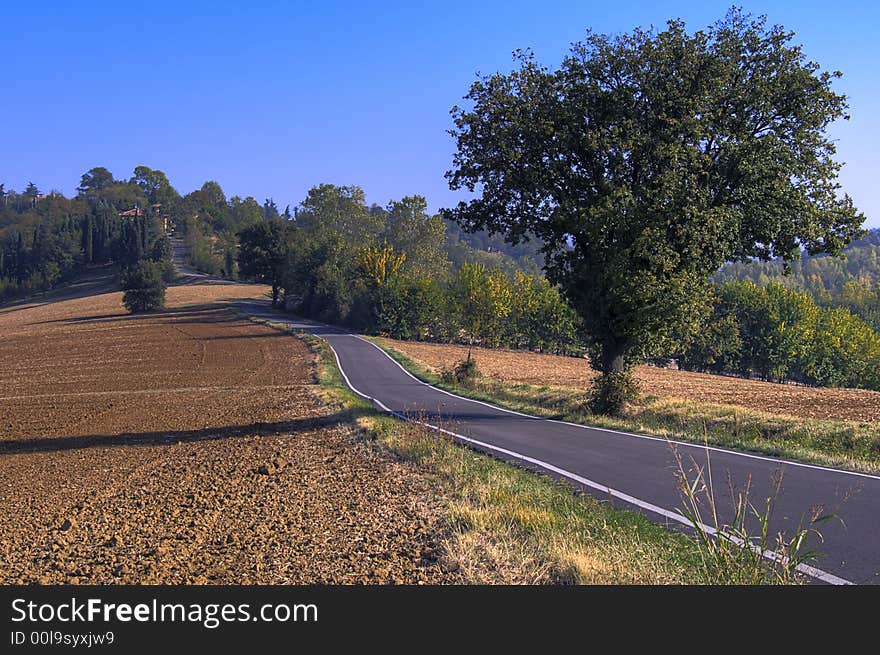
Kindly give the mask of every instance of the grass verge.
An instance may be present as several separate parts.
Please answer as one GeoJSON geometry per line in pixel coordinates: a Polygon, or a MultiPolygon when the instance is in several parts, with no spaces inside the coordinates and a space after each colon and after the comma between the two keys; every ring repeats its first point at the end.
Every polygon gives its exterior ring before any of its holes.
{"type": "MultiPolygon", "coordinates": [[[[478,583],[535,584],[742,584],[751,582],[770,583],[782,581],[763,561],[744,566],[742,558],[732,558],[722,564],[702,554],[699,541],[683,533],[666,529],[635,512],[614,508],[612,504],[578,492],[567,484],[478,453],[418,424],[407,423],[381,412],[345,387],[331,349],[324,340],[293,330],[282,324],[256,319],[270,326],[296,333],[309,344],[318,361],[318,392],[324,402],[351,415],[351,420],[372,443],[437,479],[437,492],[449,498],[448,535],[444,544],[446,566],[460,570],[466,580],[478,583]]],[[[786,578],[784,582],[799,582],[797,578],[786,578]]]]}
{"type": "Polygon", "coordinates": [[[589,411],[584,390],[506,382],[490,377],[480,377],[462,385],[444,382],[434,370],[391,347],[380,338],[371,338],[374,342],[411,373],[423,381],[463,396],[529,414],[587,425],[638,433],[663,438],[709,444],[828,466],[870,473],[880,473],[880,425],[866,422],[811,419],[775,415],[733,406],[653,397],[647,394],[627,407],[622,417],[614,418],[595,415],[589,411]]]}

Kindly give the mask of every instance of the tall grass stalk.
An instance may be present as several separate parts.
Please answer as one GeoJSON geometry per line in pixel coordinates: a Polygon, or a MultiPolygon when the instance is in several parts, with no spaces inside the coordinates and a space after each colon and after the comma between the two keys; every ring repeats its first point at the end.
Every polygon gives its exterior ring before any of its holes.
{"type": "Polygon", "coordinates": [[[720,516],[713,477],[709,449],[706,449],[706,466],[701,465],[691,455],[689,467],[673,443],[669,443],[676,461],[678,482],[683,504],[679,510],[693,529],[706,577],[722,584],[796,584],[804,580],[804,571],[809,563],[821,555],[808,544],[812,541],[822,544],[823,538],[817,526],[837,517],[823,512],[821,508],[815,508],[801,518],[798,527],[790,537],[781,531],[773,533],[770,526],[776,501],[781,491],[783,476],[779,469],[773,474],[772,493],[759,504],[752,501],[752,480],[750,475],[744,489],[737,491],[728,476],[728,487],[734,510],[732,519],[726,522],[720,516]]]}

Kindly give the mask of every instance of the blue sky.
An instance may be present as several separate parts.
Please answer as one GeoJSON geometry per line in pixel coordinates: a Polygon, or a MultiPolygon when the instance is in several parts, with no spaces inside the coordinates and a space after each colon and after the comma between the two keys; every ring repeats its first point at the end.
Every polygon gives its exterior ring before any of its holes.
{"type": "MultiPolygon", "coordinates": [[[[228,195],[272,196],[281,207],[302,201],[308,188],[321,182],[362,185],[370,202],[384,203],[407,194],[425,194],[433,210],[457,201],[442,177],[451,164],[450,107],[460,101],[476,73],[512,69],[511,50],[530,46],[542,63],[555,66],[586,29],[615,33],[681,16],[695,30],[723,16],[730,2],[500,2],[384,3],[356,2],[254,2],[19,2],[3,4],[0,55],[4,73],[0,103],[0,182],[21,191],[30,179],[41,188],[73,193],[81,174],[93,166],[105,165],[118,177],[128,177],[138,163],[164,170],[180,192],[187,193],[209,179],[218,180],[228,195]]],[[[865,2],[788,1],[743,3],[744,8],[795,31],[808,56],[827,69],[845,72],[835,89],[849,95],[853,120],[832,127],[840,160],[847,162],[840,180],[873,227],[880,227],[880,189],[876,179],[875,153],[880,152],[880,8],[865,2]]]]}

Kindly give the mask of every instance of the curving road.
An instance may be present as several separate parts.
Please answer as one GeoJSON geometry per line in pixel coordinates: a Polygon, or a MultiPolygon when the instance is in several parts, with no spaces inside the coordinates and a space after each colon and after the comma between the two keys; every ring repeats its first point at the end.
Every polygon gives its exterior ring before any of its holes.
{"type": "Polygon", "coordinates": [[[385,411],[441,429],[480,450],[565,479],[595,496],[610,499],[615,505],[639,510],[658,522],[680,526],[687,523],[677,510],[682,504],[675,478],[676,463],[673,448],[687,461],[711,466],[722,514],[732,512],[728,482],[741,489],[751,480],[753,501],[761,501],[772,494],[774,475],[783,475],[771,526],[774,531],[793,532],[815,506],[842,519],[821,524],[824,543],[814,545],[823,557],[800,570],[821,581],[836,584],[880,584],[880,477],[679,442],[672,444],[665,440],[527,416],[450,394],[417,380],[374,344],[352,333],[275,312],[264,302],[240,303],[242,310],[325,338],[335,353],[347,386],[385,411]]]}

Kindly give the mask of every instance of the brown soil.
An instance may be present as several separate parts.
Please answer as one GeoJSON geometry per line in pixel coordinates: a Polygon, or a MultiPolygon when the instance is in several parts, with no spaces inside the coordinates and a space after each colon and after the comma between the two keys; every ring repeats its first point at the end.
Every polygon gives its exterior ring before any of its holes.
{"type": "Polygon", "coordinates": [[[432,583],[461,581],[440,565],[439,545],[443,537],[443,499],[432,492],[436,482],[358,440],[346,417],[324,407],[314,395],[314,359],[300,340],[238,318],[225,304],[230,299],[264,295],[264,286],[196,284],[169,288],[167,311],[131,317],[121,308],[121,293],[21,304],[0,309],[0,536],[0,583],[432,583]]]}
{"type": "MultiPolygon", "coordinates": [[[[880,392],[854,389],[814,388],[644,366],[638,366],[635,371],[643,392],[660,398],[677,399],[695,402],[734,405],[770,413],[809,418],[867,421],[880,421],[880,392]]],[[[596,374],[586,359],[515,351],[474,348],[473,354],[482,374],[505,381],[585,389],[596,374]]],[[[385,339],[388,345],[438,371],[467,356],[467,347],[385,339]]]]}

